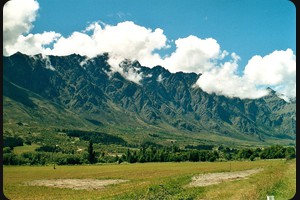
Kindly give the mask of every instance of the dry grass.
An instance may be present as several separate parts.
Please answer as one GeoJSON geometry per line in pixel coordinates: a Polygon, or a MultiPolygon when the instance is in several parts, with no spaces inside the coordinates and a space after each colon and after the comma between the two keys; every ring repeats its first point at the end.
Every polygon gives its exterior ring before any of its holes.
{"type": "Polygon", "coordinates": [[[295,193],[294,177],[295,161],[286,162],[282,160],[267,160],[269,161],[239,162],[220,162],[208,163],[204,162],[194,163],[187,162],[183,163],[152,163],[136,164],[77,166],[58,166],[55,171],[52,166],[4,166],[4,194],[12,200],[25,199],[70,199],[74,200],[79,199],[157,199],[161,197],[165,199],[264,199],[269,191],[285,197],[295,193]],[[120,179],[129,181],[119,184],[110,185],[98,190],[77,190],[40,186],[30,186],[23,183],[41,179],[96,179],[100,180],[107,179],[120,179]],[[189,184],[193,176],[203,173],[220,172],[228,172],[231,166],[231,171],[239,171],[260,168],[265,169],[257,174],[250,175],[248,179],[238,180],[204,187],[190,188],[184,187],[189,184]],[[286,184],[277,184],[281,181],[286,184]],[[280,193],[283,189],[286,192],[280,193]]]}

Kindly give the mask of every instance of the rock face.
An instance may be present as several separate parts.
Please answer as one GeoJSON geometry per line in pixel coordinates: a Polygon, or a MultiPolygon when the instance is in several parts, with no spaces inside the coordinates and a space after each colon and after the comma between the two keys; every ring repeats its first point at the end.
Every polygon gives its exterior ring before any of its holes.
{"type": "MultiPolygon", "coordinates": [[[[30,56],[17,53],[9,57],[3,57],[3,96],[27,108],[33,109],[37,114],[41,109],[41,105],[31,100],[34,96],[47,105],[53,105],[59,111],[67,110],[96,125],[103,126],[114,124],[121,124],[133,127],[137,124],[147,124],[159,127],[170,127],[180,130],[195,132],[203,132],[229,135],[233,137],[237,134],[253,135],[262,139],[267,136],[271,136],[294,139],[296,134],[296,105],[295,101],[289,103],[278,97],[274,91],[270,89],[269,95],[255,100],[225,97],[207,93],[199,88],[193,86],[201,74],[176,72],[172,73],[158,65],[151,69],[140,65],[137,61],[125,60],[120,64],[121,68],[117,73],[108,65],[109,54],[104,54],[91,59],[75,54],[63,57],[38,55],[30,56]]],[[[5,120],[12,117],[9,108],[4,100],[5,120]]],[[[44,116],[46,121],[48,116],[44,116]]]]}

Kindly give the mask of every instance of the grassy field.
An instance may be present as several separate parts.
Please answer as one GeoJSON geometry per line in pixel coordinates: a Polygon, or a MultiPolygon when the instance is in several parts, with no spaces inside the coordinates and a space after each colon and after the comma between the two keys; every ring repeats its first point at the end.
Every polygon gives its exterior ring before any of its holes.
{"type": "Polygon", "coordinates": [[[3,177],[4,184],[3,188],[5,196],[11,199],[70,199],[74,200],[81,199],[219,199],[266,199],[266,195],[274,195],[276,200],[280,199],[284,200],[292,198],[296,190],[296,160],[287,161],[283,160],[258,160],[260,161],[218,162],[203,162],[193,163],[189,162],[179,163],[149,163],[102,165],[68,166],[58,166],[54,171],[53,166],[4,166],[3,170],[4,178],[3,177]],[[42,179],[118,179],[129,180],[126,182],[108,186],[103,189],[95,190],[77,190],[40,186],[32,186],[26,185],[26,182],[42,179]],[[245,179],[221,183],[204,187],[186,187],[190,182],[192,177],[204,173],[218,172],[239,171],[251,169],[262,168],[264,170],[245,179]]]}
{"type": "Polygon", "coordinates": [[[30,144],[32,145],[27,145],[14,147],[13,152],[16,154],[21,154],[27,152],[32,152],[37,148],[41,146],[36,144],[30,144]]]}

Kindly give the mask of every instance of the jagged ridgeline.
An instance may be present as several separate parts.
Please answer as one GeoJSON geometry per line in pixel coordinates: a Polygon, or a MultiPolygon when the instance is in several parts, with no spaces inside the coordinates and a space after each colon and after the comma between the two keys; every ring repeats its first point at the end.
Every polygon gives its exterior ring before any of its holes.
{"type": "Polygon", "coordinates": [[[124,60],[117,71],[108,64],[109,55],[105,54],[89,59],[83,56],[73,54],[68,56],[46,56],[40,55],[30,56],[17,53],[8,57],[3,57],[3,121],[4,127],[9,124],[23,122],[31,126],[51,127],[87,130],[102,130],[108,133],[119,134],[127,141],[134,141],[135,136],[143,134],[150,138],[152,133],[158,136],[152,138],[161,141],[174,138],[193,141],[205,139],[223,142],[227,140],[250,141],[257,143],[283,141],[287,144],[294,142],[296,134],[296,101],[287,102],[277,96],[276,92],[270,89],[269,95],[258,99],[250,99],[230,98],[213,94],[209,94],[194,85],[201,74],[177,72],[172,73],[160,66],[150,68],[140,65],[138,61],[124,60]]]}

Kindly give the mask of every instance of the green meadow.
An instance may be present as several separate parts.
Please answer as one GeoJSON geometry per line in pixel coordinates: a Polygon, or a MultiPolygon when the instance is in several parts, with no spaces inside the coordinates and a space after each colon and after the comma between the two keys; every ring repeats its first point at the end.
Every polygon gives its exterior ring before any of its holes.
{"type": "Polygon", "coordinates": [[[62,200],[67,199],[77,200],[82,199],[184,199],[188,200],[197,199],[245,199],[249,200],[253,199],[266,199],[267,195],[272,195],[277,200],[281,199],[284,200],[291,199],[294,195],[296,191],[296,159],[290,160],[278,159],[274,160],[240,161],[216,162],[188,162],[174,163],[170,162],[166,163],[104,164],[90,165],[57,166],[53,170],[53,165],[43,166],[3,166],[3,190],[6,197],[12,200],[40,199],[58,199],[62,200]],[[89,179],[104,180],[115,179],[128,180],[125,182],[106,186],[100,189],[88,190],[84,189],[78,190],[63,188],[40,186],[33,186],[26,183],[37,180],[53,180],[55,179],[89,179]],[[264,169],[247,177],[247,178],[221,182],[222,183],[207,186],[195,187],[188,187],[193,177],[202,174],[218,172],[230,172],[248,170],[251,169],[264,169]]]}

